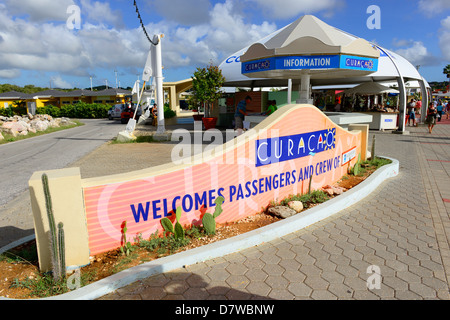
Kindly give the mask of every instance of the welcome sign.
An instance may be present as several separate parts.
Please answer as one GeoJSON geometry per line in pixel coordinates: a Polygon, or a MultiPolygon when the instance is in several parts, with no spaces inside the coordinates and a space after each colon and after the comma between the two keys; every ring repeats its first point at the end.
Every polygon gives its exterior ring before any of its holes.
{"type": "Polygon", "coordinates": [[[157,231],[162,231],[161,219],[165,217],[175,221],[175,211],[177,207],[182,207],[181,225],[200,224],[204,213],[214,211],[214,200],[220,196],[224,197],[223,212],[217,219],[218,223],[232,222],[257,213],[272,201],[279,201],[290,195],[307,192],[310,179],[312,179],[312,189],[318,189],[325,185],[334,183],[347,173],[348,166],[354,164],[358,155],[361,151],[361,132],[347,132],[332,122],[317,107],[306,105],[290,105],[282,108],[266,119],[255,128],[227,143],[212,149],[199,161],[177,165],[169,164],[128,174],[83,180],[83,194],[89,240],[89,248],[92,255],[120,247],[122,223],[126,220],[128,229],[127,236],[132,237],[140,233],[145,239],[157,231]]]}

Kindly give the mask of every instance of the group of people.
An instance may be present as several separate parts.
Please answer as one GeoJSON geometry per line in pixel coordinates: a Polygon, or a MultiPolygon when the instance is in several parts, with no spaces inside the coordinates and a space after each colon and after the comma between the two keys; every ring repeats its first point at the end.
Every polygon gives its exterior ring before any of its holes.
{"type": "Polygon", "coordinates": [[[443,101],[439,100],[434,100],[434,101],[430,103],[428,108],[427,111],[427,115],[425,123],[427,123],[429,132],[431,134],[433,129],[436,124],[436,122],[440,122],[443,116],[446,115],[446,119],[450,118],[449,117],[450,109],[450,102],[443,101]]]}
{"type": "MultiPolygon", "coordinates": [[[[251,103],[252,99],[250,96],[246,96],[246,98],[238,103],[235,114],[235,128],[236,130],[240,129],[243,130],[244,128],[244,122],[245,116],[247,116],[248,115],[247,110],[247,105],[251,103]]],[[[262,114],[264,115],[270,115],[276,111],[278,109],[276,104],[276,100],[269,100],[268,103],[268,107],[267,111],[262,114]]]]}
{"type": "MultiPolygon", "coordinates": [[[[441,121],[442,117],[445,115],[448,120],[450,113],[450,102],[446,101],[439,100],[435,100],[430,103],[428,108],[425,122],[428,126],[429,133],[432,133],[432,131],[437,122],[441,121]]],[[[247,96],[246,98],[238,103],[235,114],[235,129],[244,129],[243,123],[246,115],[248,115],[247,110],[247,106],[252,100],[251,96],[247,96]]],[[[408,124],[413,126],[417,126],[416,115],[416,110],[420,111],[422,107],[422,101],[413,99],[407,104],[407,115],[409,120],[408,124]]],[[[276,101],[274,100],[270,100],[268,110],[263,114],[269,115],[277,110],[276,101]]]]}

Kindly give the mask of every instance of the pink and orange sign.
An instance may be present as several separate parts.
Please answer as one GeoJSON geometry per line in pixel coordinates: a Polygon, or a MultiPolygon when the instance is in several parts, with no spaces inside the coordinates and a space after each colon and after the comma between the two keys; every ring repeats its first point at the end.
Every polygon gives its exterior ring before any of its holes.
{"type": "Polygon", "coordinates": [[[127,180],[122,178],[117,181],[96,184],[92,183],[83,189],[91,255],[120,247],[122,224],[126,220],[128,229],[127,236],[132,237],[141,234],[143,238],[147,238],[158,230],[162,231],[160,220],[165,217],[175,220],[175,209],[181,205],[183,213],[180,223],[185,225],[200,224],[203,212],[213,212],[214,200],[220,196],[224,197],[223,212],[217,219],[218,223],[232,222],[257,213],[273,200],[280,201],[289,195],[307,192],[310,178],[312,181],[312,188],[317,189],[337,181],[346,174],[349,166],[354,164],[361,150],[361,132],[348,132],[335,124],[314,106],[294,105],[282,108],[266,119],[255,128],[217,148],[207,156],[191,165],[182,164],[178,165],[169,164],[147,170],[140,177],[127,180]]]}

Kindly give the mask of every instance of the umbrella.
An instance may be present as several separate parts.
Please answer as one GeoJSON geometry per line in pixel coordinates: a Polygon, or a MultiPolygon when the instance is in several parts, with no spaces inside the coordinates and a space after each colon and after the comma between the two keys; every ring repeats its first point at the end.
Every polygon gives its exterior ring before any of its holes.
{"type": "Polygon", "coordinates": [[[359,85],[353,88],[345,90],[344,92],[346,95],[351,94],[370,95],[374,95],[386,93],[399,93],[399,91],[380,84],[375,82],[368,82],[359,85]]]}

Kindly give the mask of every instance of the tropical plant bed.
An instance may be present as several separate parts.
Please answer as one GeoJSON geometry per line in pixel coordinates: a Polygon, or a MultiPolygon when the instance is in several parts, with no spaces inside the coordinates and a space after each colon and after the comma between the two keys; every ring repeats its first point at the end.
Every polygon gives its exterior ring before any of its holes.
{"type": "MultiPolygon", "coordinates": [[[[114,274],[137,265],[173,254],[205,245],[239,235],[265,226],[278,221],[282,219],[267,213],[270,206],[282,205],[291,200],[297,200],[302,201],[306,210],[336,196],[330,195],[322,190],[318,190],[306,195],[291,196],[278,203],[272,203],[261,212],[233,223],[218,225],[214,235],[207,235],[202,226],[194,227],[187,229],[184,239],[177,239],[172,235],[161,236],[154,234],[148,239],[135,238],[135,242],[127,255],[119,249],[114,250],[91,257],[91,263],[80,270],[82,286],[90,284],[114,274]]],[[[25,299],[46,297],[61,294],[69,291],[65,282],[55,282],[50,274],[44,275],[39,272],[36,244],[34,240],[8,251],[0,256],[0,297],[16,299],[25,299]]],[[[381,159],[372,165],[368,162],[362,163],[357,175],[349,174],[334,185],[338,188],[351,189],[363,181],[379,167],[391,161],[381,159]]]]}

